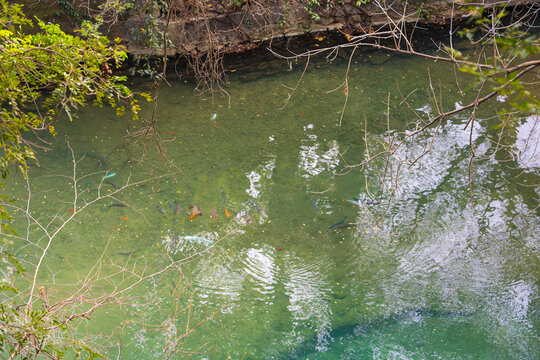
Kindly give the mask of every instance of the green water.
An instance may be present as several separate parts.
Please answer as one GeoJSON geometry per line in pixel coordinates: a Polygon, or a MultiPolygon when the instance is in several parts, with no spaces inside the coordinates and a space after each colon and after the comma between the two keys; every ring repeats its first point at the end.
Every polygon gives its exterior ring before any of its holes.
{"type": "MultiPolygon", "coordinates": [[[[30,193],[20,177],[13,176],[7,186],[23,207],[29,194],[31,214],[45,224],[52,220],[51,229],[97,196],[97,188],[107,171],[116,175],[106,179],[119,186],[144,181],[83,209],[53,239],[38,276],[57,297],[74,291],[96,262],[102,262],[101,275],[106,276],[122,265],[137,273],[157,271],[182,258],[181,272],[172,268],[128,291],[122,305],[103,308],[79,323],[78,331],[103,336],[89,338],[109,356],[125,359],[152,359],[188,357],[195,359],[398,359],[539,359],[539,223],[537,182],[538,161],[517,148],[513,162],[496,157],[475,162],[472,169],[474,205],[468,199],[469,136],[483,153],[493,151],[497,134],[489,120],[475,122],[473,132],[463,131],[468,113],[442,123],[431,153],[415,165],[387,168],[383,156],[362,167],[346,168],[380,152],[388,138],[386,101],[390,90],[390,128],[399,130],[415,117],[401,98],[407,96],[412,108],[421,109],[430,104],[427,67],[445,109],[453,109],[460,99],[451,69],[444,64],[375,54],[357,56],[349,72],[349,97],[341,128],[337,126],[345,98],[343,88],[330,92],[342,83],[347,66],[344,60],[310,66],[299,87],[283,110],[289,87],[295,87],[304,65],[280,63],[266,74],[243,71],[229,72],[230,105],[223,97],[214,102],[194,95],[193,84],[172,78],[160,91],[157,128],[169,161],[157,151],[154,138],[125,138],[126,130],[138,130],[142,123],[118,117],[108,108],[86,108],[75,122],[59,124],[57,138],[46,138],[52,151],[39,151],[40,167],[30,170],[30,193]],[[72,147],[75,156],[78,200],[74,206],[72,147]],[[201,207],[203,215],[190,220],[189,203],[201,207]],[[381,190],[382,185],[397,187],[393,197],[381,190]],[[181,203],[179,214],[169,209],[168,201],[181,203]],[[372,199],[356,206],[346,201],[354,198],[372,199]],[[345,217],[345,227],[328,228],[345,217]],[[191,242],[185,236],[200,236],[207,240],[191,242]],[[117,201],[128,203],[129,207],[109,207],[117,201]]],[[[394,159],[413,159],[421,154],[430,137],[406,141],[394,159]]],[[[42,232],[19,215],[18,229],[42,246],[47,244],[42,232]]],[[[125,274],[98,281],[87,296],[95,296],[120,284],[125,274]]],[[[40,251],[27,243],[17,254],[32,262],[40,251]]],[[[518,130],[505,133],[505,144],[519,144],[518,130]]],[[[135,82],[133,88],[151,92],[152,82],[135,82]]],[[[103,182],[100,194],[110,194],[115,188],[103,182]]],[[[490,102],[486,116],[502,103],[490,102]]],[[[143,117],[150,117],[151,106],[143,107],[143,117]]],[[[467,78],[460,78],[462,88],[467,89],[467,78]]],[[[528,119],[529,127],[539,119],[528,119]]]]}

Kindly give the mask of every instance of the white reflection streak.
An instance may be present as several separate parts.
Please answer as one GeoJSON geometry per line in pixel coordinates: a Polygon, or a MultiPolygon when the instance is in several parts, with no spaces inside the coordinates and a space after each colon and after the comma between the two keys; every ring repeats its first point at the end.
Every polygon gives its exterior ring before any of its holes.
{"type": "Polygon", "coordinates": [[[276,161],[275,156],[271,155],[271,159],[260,165],[257,169],[245,174],[250,182],[250,188],[246,189],[246,193],[253,198],[257,198],[262,190],[263,185],[265,181],[265,177],[268,180],[272,178],[274,167],[275,169],[275,163],[276,161]]]}
{"type": "Polygon", "coordinates": [[[499,200],[493,200],[489,205],[486,210],[485,214],[485,218],[488,222],[487,231],[494,233],[504,233],[508,231],[508,224],[510,221],[505,213],[505,212],[509,206],[508,200],[501,201],[499,200]]]}
{"type": "MultiPolygon", "coordinates": [[[[530,347],[532,339],[525,335],[534,333],[535,325],[533,320],[536,309],[534,303],[538,293],[538,289],[535,284],[527,281],[520,280],[509,285],[503,294],[496,294],[493,298],[494,302],[491,311],[494,318],[494,327],[490,330],[499,341],[512,343],[513,351],[526,353],[530,347]]],[[[522,357],[512,357],[515,358],[524,358],[522,357]]]]}
{"type": "MultiPolygon", "coordinates": [[[[531,285],[521,281],[512,286],[510,289],[510,294],[511,298],[510,302],[511,308],[515,317],[520,320],[528,320],[529,310],[530,304],[532,299],[538,291],[533,290],[531,285]]],[[[533,326],[530,323],[529,326],[533,326]]]]}
{"type": "Polygon", "coordinates": [[[251,173],[246,174],[246,175],[250,182],[250,188],[245,191],[252,197],[257,198],[260,192],[261,186],[260,182],[261,176],[261,175],[254,171],[249,172],[251,173]]]}
{"type": "Polygon", "coordinates": [[[222,296],[230,301],[234,301],[238,300],[243,286],[244,277],[238,272],[226,266],[228,259],[225,259],[219,255],[215,256],[206,256],[202,258],[197,268],[198,272],[195,278],[195,283],[201,287],[199,294],[201,298],[210,300],[202,300],[201,303],[212,302],[214,301],[219,302],[216,297],[222,296]]]}
{"type": "Polygon", "coordinates": [[[273,286],[276,282],[274,275],[276,271],[276,265],[273,257],[272,257],[262,249],[249,248],[247,252],[246,257],[246,263],[243,270],[248,274],[252,276],[255,281],[261,284],[262,288],[267,292],[273,289],[273,286]]]}
{"type": "MultiPolygon", "coordinates": [[[[339,163],[339,147],[337,141],[332,141],[328,143],[329,150],[321,153],[320,149],[320,145],[317,141],[317,135],[313,134],[306,134],[307,138],[302,140],[302,144],[300,147],[300,151],[299,155],[300,161],[299,165],[300,175],[305,178],[309,178],[317,175],[325,171],[332,171],[339,163]]],[[[310,124],[304,127],[304,131],[312,129],[314,125],[310,124]]]]}
{"type": "Polygon", "coordinates": [[[448,272],[452,273],[455,270],[462,270],[452,267],[457,265],[467,252],[470,239],[475,237],[478,231],[478,227],[462,218],[454,219],[451,217],[443,228],[439,231],[427,232],[426,237],[416,244],[399,258],[399,268],[405,278],[414,278],[420,275],[425,276],[435,271],[448,272]]]}
{"type": "Polygon", "coordinates": [[[296,325],[304,324],[305,322],[313,328],[317,329],[317,350],[322,351],[327,350],[330,339],[329,333],[331,326],[332,311],[328,303],[325,299],[326,295],[325,290],[329,288],[326,279],[324,279],[322,274],[314,269],[310,269],[309,265],[295,262],[296,266],[292,266],[288,271],[289,280],[284,284],[288,295],[290,299],[290,303],[288,309],[291,313],[296,325]]]}
{"type": "MultiPolygon", "coordinates": [[[[473,143],[485,129],[475,121],[472,134],[468,131],[463,131],[462,125],[449,122],[436,134],[434,129],[426,130],[426,137],[415,137],[408,140],[393,154],[392,161],[396,164],[403,164],[399,168],[399,173],[397,182],[398,188],[395,197],[405,199],[413,197],[417,194],[437,188],[452,169],[454,160],[460,156],[461,149],[469,145],[471,135],[473,143]],[[411,167],[407,166],[421,156],[431,144],[433,136],[438,136],[433,143],[433,147],[428,155],[423,157],[411,167]]],[[[394,188],[396,184],[396,174],[389,175],[384,179],[387,188],[394,188]]],[[[384,134],[371,139],[372,146],[376,147],[377,143],[384,142],[384,134]]],[[[482,145],[482,152],[486,151],[486,145],[482,145]]],[[[372,167],[371,171],[375,172],[379,170],[372,167]]],[[[395,170],[399,167],[393,166],[395,170]]]]}
{"type": "Polygon", "coordinates": [[[526,169],[536,168],[540,167],[540,115],[532,115],[527,117],[525,122],[519,125],[517,129],[515,145],[517,152],[519,166],[526,169]]]}

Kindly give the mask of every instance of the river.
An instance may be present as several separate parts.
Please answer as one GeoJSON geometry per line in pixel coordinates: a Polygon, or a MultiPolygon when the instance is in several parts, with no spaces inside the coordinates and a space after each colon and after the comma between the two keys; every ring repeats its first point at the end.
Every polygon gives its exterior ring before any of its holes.
{"type": "MultiPolygon", "coordinates": [[[[400,130],[417,116],[433,116],[429,79],[447,111],[466,103],[458,91],[451,66],[422,59],[373,53],[357,53],[349,71],[347,106],[340,126],[340,114],[347,94],[342,86],[348,60],[313,61],[287,104],[286,100],[302,74],[304,63],[273,63],[266,72],[241,69],[228,73],[230,98],[205,99],[194,94],[194,82],[173,77],[161,88],[156,118],[163,151],[157,151],[155,138],[126,136],[126,129],[133,132],[142,127],[142,122],[116,116],[110,108],[86,107],[71,124],[66,118],[56,126],[59,136],[46,138],[52,151],[38,151],[40,166],[29,170],[30,193],[20,175],[12,174],[6,187],[22,207],[30,196],[30,212],[43,223],[58,229],[61,219],[76,214],[52,241],[38,276],[54,298],[75,292],[90,273],[102,276],[84,296],[89,298],[136,281],[126,273],[112,275],[120,266],[139,274],[159,271],[182,258],[180,273],[175,267],[143,281],[125,294],[121,305],[102,308],[78,324],[77,332],[95,335],[87,340],[111,358],[134,359],[190,358],[209,359],[540,359],[539,324],[539,267],[538,156],[531,147],[530,132],[538,139],[540,119],[531,116],[515,128],[505,129],[502,144],[511,146],[490,157],[500,138],[490,111],[506,103],[492,101],[471,128],[464,129],[469,113],[457,114],[418,138],[405,140],[388,167],[384,157],[377,157],[363,166],[350,167],[383,150],[390,136],[401,142],[400,130]],[[470,138],[479,156],[471,168],[472,200],[469,189],[470,138]],[[140,182],[77,211],[98,196],[135,182],[140,182]],[[418,162],[411,164],[428,145],[433,148],[418,162]]],[[[27,226],[25,217],[16,215],[17,228],[43,247],[47,240],[35,225],[27,226]]],[[[16,253],[33,263],[40,252],[27,244],[16,253]]],[[[153,81],[130,79],[133,89],[152,92],[153,81]]],[[[458,74],[461,88],[469,89],[470,79],[458,74]]],[[[143,105],[142,118],[150,118],[151,104],[143,105]]]]}

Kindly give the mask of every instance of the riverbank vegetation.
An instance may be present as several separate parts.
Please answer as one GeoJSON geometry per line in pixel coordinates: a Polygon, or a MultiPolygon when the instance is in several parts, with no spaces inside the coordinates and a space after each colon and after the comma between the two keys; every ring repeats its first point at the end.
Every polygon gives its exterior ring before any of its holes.
{"type": "Polygon", "coordinates": [[[27,160],[35,159],[32,147],[46,147],[46,142],[32,143],[21,135],[26,131],[38,132],[44,130],[54,134],[53,120],[61,113],[65,113],[71,119],[76,116],[77,109],[88,104],[89,98],[94,105],[101,106],[106,103],[116,109],[118,114],[123,114],[127,108],[136,118],[139,108],[137,96],[123,83],[127,78],[116,74],[112,71],[127,58],[127,54],[117,41],[112,43],[98,32],[99,23],[83,22],[74,35],[67,34],[56,24],[47,24],[39,20],[33,21],[25,16],[20,5],[10,5],[5,1],[1,1],[0,61],[1,65],[0,82],[2,86],[0,99],[2,124],[0,140],[3,153],[0,159],[0,170],[4,179],[11,164],[17,163],[24,172],[27,160]]]}
{"type": "MultiPolygon", "coordinates": [[[[137,118],[139,109],[138,98],[146,98],[145,94],[136,94],[123,84],[126,78],[114,73],[114,68],[127,58],[127,54],[117,42],[112,43],[97,31],[99,24],[86,22],[72,35],[66,33],[57,25],[27,18],[19,4],[11,4],[3,0],[0,4],[0,143],[2,151],[0,158],[0,172],[5,179],[14,165],[25,175],[29,161],[36,161],[34,149],[47,149],[49,144],[40,133],[44,131],[55,135],[54,121],[60,113],[66,114],[71,120],[76,119],[78,109],[90,103],[97,106],[109,105],[120,115],[127,111],[137,118]],[[26,132],[32,132],[36,141],[29,141],[26,132]]],[[[45,289],[36,283],[41,261],[51,241],[70,220],[52,225],[57,217],[53,216],[49,224],[41,223],[35,218],[34,225],[42,229],[49,237],[48,245],[38,244],[39,240],[27,234],[21,236],[10,226],[11,214],[18,211],[26,212],[28,219],[33,219],[28,209],[15,208],[9,195],[4,197],[1,211],[2,231],[0,260],[2,265],[0,312],[0,354],[13,358],[60,357],[69,356],[95,358],[99,353],[80,340],[70,336],[67,327],[69,322],[80,315],[62,313],[69,305],[79,302],[65,298],[48,300],[45,289]],[[14,239],[24,238],[42,251],[42,256],[29,263],[13,257],[9,248],[14,239]]],[[[90,307],[81,312],[80,316],[87,316],[94,310],[90,307]]],[[[109,300],[102,299],[94,305],[102,305],[109,300]]],[[[113,293],[107,293],[107,299],[114,299],[113,293]]]]}

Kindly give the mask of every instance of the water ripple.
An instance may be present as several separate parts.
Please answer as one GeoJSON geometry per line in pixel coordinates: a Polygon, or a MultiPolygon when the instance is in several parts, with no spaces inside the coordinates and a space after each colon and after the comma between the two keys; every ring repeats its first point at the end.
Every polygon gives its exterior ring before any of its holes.
{"type": "Polygon", "coordinates": [[[275,263],[275,255],[268,249],[261,249],[249,248],[243,257],[243,270],[255,284],[254,289],[263,294],[268,294],[274,292],[274,287],[277,282],[276,277],[278,269],[275,263]]]}
{"type": "Polygon", "coordinates": [[[302,326],[308,326],[316,331],[317,343],[316,348],[320,351],[327,349],[330,341],[331,321],[333,314],[329,302],[329,295],[331,291],[331,287],[320,262],[305,263],[296,258],[286,270],[287,279],[284,284],[290,303],[287,307],[293,318],[293,323],[295,327],[302,326]]]}
{"type": "Polygon", "coordinates": [[[237,271],[230,265],[234,260],[225,253],[217,254],[217,252],[211,255],[203,257],[198,264],[194,281],[199,290],[198,291],[199,296],[203,299],[201,303],[220,303],[219,297],[224,297],[229,301],[234,301],[239,299],[243,287],[244,277],[239,271],[237,271]]]}

